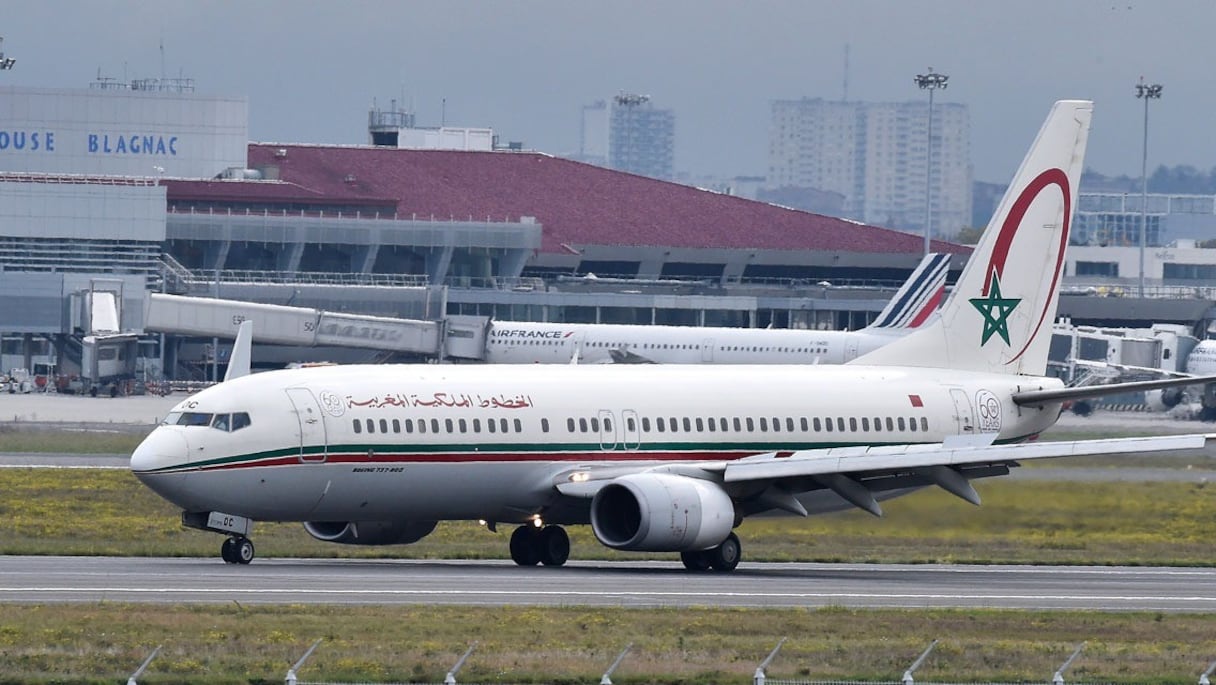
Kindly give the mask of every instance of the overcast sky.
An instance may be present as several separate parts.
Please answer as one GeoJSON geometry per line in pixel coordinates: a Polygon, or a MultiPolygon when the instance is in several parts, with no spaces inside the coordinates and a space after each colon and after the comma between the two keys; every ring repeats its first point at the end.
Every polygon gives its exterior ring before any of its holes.
{"type": "Polygon", "coordinates": [[[650,94],[657,106],[676,111],[676,170],[701,175],[763,175],[766,171],[770,101],[808,96],[843,97],[845,45],[850,45],[848,98],[872,102],[923,99],[912,78],[930,67],[950,76],[949,89],[937,96],[970,106],[975,179],[1007,183],[1054,99],[1087,97],[1097,102],[1086,166],[1108,174],[1140,175],[1143,105],[1133,94],[1140,75],[1165,86],[1162,100],[1150,103],[1149,166],[1187,164],[1206,170],[1216,165],[1216,2],[1201,0],[808,1],[646,0],[633,2],[566,0],[471,2],[447,0],[409,2],[253,0],[227,2],[8,0],[0,12],[4,52],[18,60],[14,70],[0,73],[2,84],[50,87],[84,87],[98,75],[129,79],[161,76],[161,40],[166,75],[193,77],[201,93],[248,96],[253,140],[281,142],[366,143],[367,112],[374,99],[384,108],[393,97],[412,103],[422,125],[438,125],[445,104],[448,125],[493,127],[503,140],[521,140],[530,148],[561,155],[578,151],[580,106],[622,91],[650,94]]]}

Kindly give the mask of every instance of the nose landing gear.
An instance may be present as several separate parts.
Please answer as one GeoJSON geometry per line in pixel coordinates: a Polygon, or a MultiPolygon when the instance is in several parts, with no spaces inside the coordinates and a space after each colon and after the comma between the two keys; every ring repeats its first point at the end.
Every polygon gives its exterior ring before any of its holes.
{"type": "Polygon", "coordinates": [[[247,565],[255,558],[255,549],[253,543],[247,538],[243,536],[233,536],[225,539],[221,547],[221,556],[224,561],[229,564],[238,564],[247,565]]]}

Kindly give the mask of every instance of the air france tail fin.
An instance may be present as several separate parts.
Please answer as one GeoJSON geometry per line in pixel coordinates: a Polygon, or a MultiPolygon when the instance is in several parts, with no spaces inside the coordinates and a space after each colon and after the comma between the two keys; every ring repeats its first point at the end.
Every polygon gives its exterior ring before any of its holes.
{"type": "Polygon", "coordinates": [[[855,360],[854,364],[899,365],[1036,375],[1045,373],[1052,323],[1055,316],[1065,254],[1091,120],[1092,101],[1059,101],[1054,105],[980,241],[973,252],[939,318],[916,331],[855,360]]]}
{"type": "Polygon", "coordinates": [[[945,295],[945,288],[951,256],[947,254],[930,253],[925,256],[909,278],[872,323],[867,328],[871,330],[875,329],[894,330],[917,328],[924,324],[940,305],[945,295]]]}

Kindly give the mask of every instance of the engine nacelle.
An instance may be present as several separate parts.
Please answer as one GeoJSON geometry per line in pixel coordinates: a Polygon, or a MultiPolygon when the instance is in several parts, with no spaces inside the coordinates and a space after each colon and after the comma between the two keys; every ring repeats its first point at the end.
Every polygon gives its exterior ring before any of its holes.
{"type": "Polygon", "coordinates": [[[1149,407],[1155,411],[1166,411],[1175,407],[1183,401],[1184,397],[1184,391],[1180,388],[1168,388],[1160,390],[1151,390],[1145,392],[1145,402],[1149,407]]]}
{"type": "Polygon", "coordinates": [[[436,525],[436,521],[371,521],[349,522],[340,521],[336,522],[306,522],[303,527],[314,539],[341,544],[376,546],[380,545],[407,544],[416,542],[432,532],[436,525]]]}
{"type": "Polygon", "coordinates": [[[623,550],[668,552],[701,550],[715,547],[726,539],[734,525],[735,511],[730,497],[715,483],[679,475],[651,473],[629,475],[614,479],[600,489],[592,500],[591,523],[597,539],[607,547],[623,550]]]}

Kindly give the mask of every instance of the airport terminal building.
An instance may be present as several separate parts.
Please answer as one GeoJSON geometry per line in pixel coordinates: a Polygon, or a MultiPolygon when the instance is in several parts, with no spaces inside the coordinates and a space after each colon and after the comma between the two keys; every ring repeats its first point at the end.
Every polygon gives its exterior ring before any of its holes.
{"type": "MultiPolygon", "coordinates": [[[[489,318],[508,320],[852,329],[866,325],[921,258],[922,237],[680,185],[523,150],[408,149],[389,132],[377,129],[373,145],[349,146],[248,142],[248,100],[196,94],[190,82],[147,80],[82,89],[0,88],[0,251],[0,370],[54,363],[58,371],[87,366],[90,335],[129,334],[132,343],[112,354],[138,358],[144,376],[199,379],[224,356],[223,344],[245,315],[210,298],[311,311],[315,320],[296,330],[261,330],[281,345],[257,349],[254,360],[269,364],[320,358],[339,361],[443,358],[447,337],[489,318]],[[320,311],[331,318],[322,336],[320,327],[320,311]],[[375,345],[389,337],[409,344],[375,345]]],[[[957,254],[953,269],[960,269],[968,248],[938,241],[933,249],[957,254]]]]}

